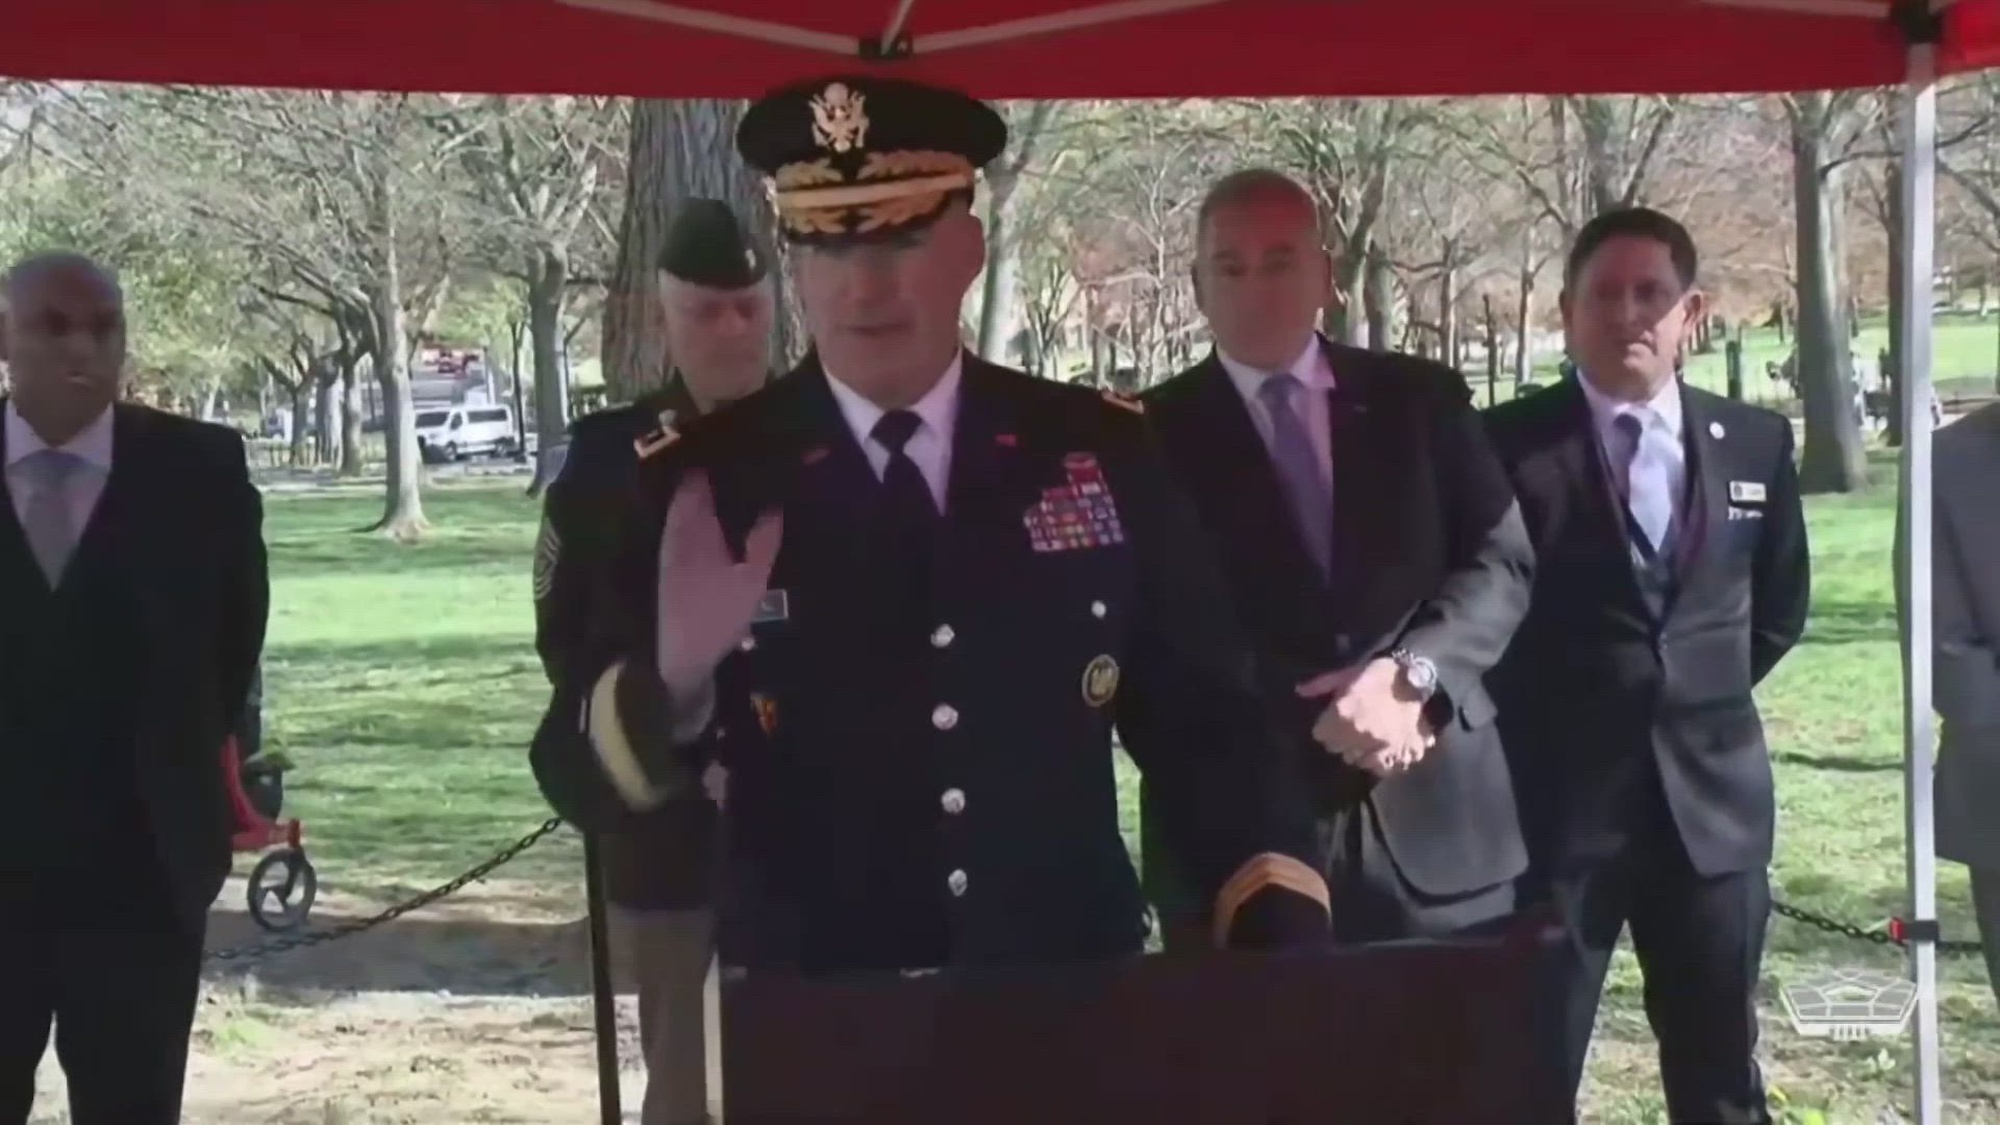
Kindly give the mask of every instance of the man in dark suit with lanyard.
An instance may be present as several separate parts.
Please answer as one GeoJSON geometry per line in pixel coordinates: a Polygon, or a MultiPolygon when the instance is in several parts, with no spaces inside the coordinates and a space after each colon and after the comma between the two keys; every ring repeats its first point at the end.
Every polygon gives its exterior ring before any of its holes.
{"type": "MultiPolygon", "coordinates": [[[[599,610],[614,545],[627,531],[640,456],[676,439],[682,428],[761,387],[768,378],[774,298],[768,255],[724,201],[700,198],[684,201],[675,216],[659,260],[661,310],[675,367],[665,388],[630,405],[577,419],[563,468],[549,489],[535,564],[537,646],[556,693],[551,722],[574,721],[561,677],[583,649],[591,615],[599,610]]],[[[597,852],[620,943],[627,947],[637,975],[642,1042],[648,1070],[643,1125],[698,1125],[707,1119],[706,985],[714,949],[710,888],[716,815],[711,802],[694,792],[600,836],[597,852]]],[[[548,749],[546,728],[536,740],[536,765],[548,749]]]]}
{"type": "Polygon", "coordinates": [[[588,683],[570,755],[551,758],[545,787],[584,822],[611,823],[693,788],[707,763],[727,768],[726,881],[718,894],[723,962],[747,970],[819,974],[1106,961],[1138,954],[1145,934],[1144,902],[1119,830],[1112,729],[1159,791],[1168,831],[1214,910],[1217,943],[1268,948],[1326,941],[1327,890],[1309,864],[1310,836],[1268,801],[1275,749],[1222,582],[1134,404],[984,363],[962,349],[959,306],[985,261],[983,232],[970,207],[979,170],[1004,149],[1006,126],[994,109],[950,90],[871,77],[826,79],[780,90],[751,106],[738,132],[738,149],[771,179],[815,353],[764,392],[717,415],[641,466],[644,511],[593,654],[569,678],[588,683]]]}
{"type": "Polygon", "coordinates": [[[68,1081],[71,1119],[79,1125],[171,1125],[178,1122],[208,911],[229,870],[232,823],[222,751],[242,715],[263,642],[269,600],[260,497],[249,476],[242,439],[232,430],[116,401],[126,358],[126,326],[119,284],[108,272],[81,256],[53,253],[18,263],[5,277],[0,349],[12,377],[12,394],[0,403],[0,752],[0,1125],[23,1125],[31,1113],[37,1066],[51,1038],[68,1081]]]}
{"type": "MultiPolygon", "coordinates": [[[[1514,911],[1513,881],[1527,866],[1507,770],[1484,681],[1527,609],[1533,557],[1504,469],[1494,457],[1459,373],[1425,360],[1334,345],[1313,330],[1333,293],[1331,265],[1310,195],[1279,172],[1255,168],[1225,177],[1210,190],[1197,218],[1196,294],[1217,342],[1208,359],[1147,393],[1147,408],[1177,475],[1195,498],[1239,609],[1256,636],[1261,674],[1323,832],[1336,938],[1353,943],[1451,935],[1498,924],[1514,911]]],[[[1201,915],[1177,894],[1172,849],[1149,833],[1144,856],[1171,947],[1197,944],[1201,915]]]]}
{"type": "Polygon", "coordinates": [[[1772,772],[1753,690],[1798,640],[1808,615],[1809,559],[1789,419],[1681,384],[1676,361],[1704,310],[1693,240],[1677,221],[1636,207],[1602,214],[1581,230],[1566,262],[1561,311],[1577,376],[1489,411],[1490,432],[1510,471],[1540,563],[1531,611],[1492,681],[1516,778],[1537,881],[1546,887],[1568,930],[1552,1035],[1573,1089],[1580,1082],[1607,966],[1622,929],[1629,924],[1645,983],[1646,1011],[1656,1036],[1669,1115],[1675,1123],[1766,1122],[1765,1094],[1757,1064],[1755,995],[1770,906],[1768,875],[1775,827],[1772,772]]]}

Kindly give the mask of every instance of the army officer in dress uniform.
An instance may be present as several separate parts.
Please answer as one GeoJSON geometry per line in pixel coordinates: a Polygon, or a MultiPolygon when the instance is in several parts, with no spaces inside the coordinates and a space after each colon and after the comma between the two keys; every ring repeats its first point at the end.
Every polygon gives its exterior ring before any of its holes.
{"type": "MultiPolygon", "coordinates": [[[[603,596],[601,578],[631,511],[632,486],[641,451],[664,447],[684,426],[767,382],[774,298],[767,267],[770,257],[722,200],[690,199],[678,208],[659,261],[661,309],[676,369],[666,387],[632,405],[594,413],[574,423],[568,462],[548,492],[535,570],[538,649],[556,692],[533,757],[546,778],[546,754],[563,750],[548,734],[574,728],[580,695],[561,678],[583,649],[594,602],[603,596]]],[[[628,946],[637,979],[641,1035],[649,1076],[642,1117],[643,1125],[696,1125],[708,1119],[705,988],[713,955],[713,915],[709,900],[716,810],[699,792],[622,823],[601,838],[598,853],[620,940],[628,946]]]]}
{"type": "Polygon", "coordinates": [[[639,532],[616,578],[618,603],[576,676],[593,682],[569,766],[592,815],[608,825],[688,791],[708,761],[727,768],[726,865],[718,901],[724,963],[818,973],[1114,959],[1142,949],[1145,905],[1120,832],[1110,739],[1114,726],[1160,795],[1168,830],[1215,909],[1219,943],[1266,947],[1327,941],[1326,885],[1308,862],[1310,832],[1273,811],[1275,751],[1222,582],[1133,405],[981,362],[959,345],[959,304],[984,263],[983,231],[970,211],[977,170],[1003,150],[1006,127],[993,109],[950,90],[857,77],[787,87],[754,104],[739,127],[738,150],[770,178],[816,352],[765,392],[721,412],[642,464],[639,532]]]}

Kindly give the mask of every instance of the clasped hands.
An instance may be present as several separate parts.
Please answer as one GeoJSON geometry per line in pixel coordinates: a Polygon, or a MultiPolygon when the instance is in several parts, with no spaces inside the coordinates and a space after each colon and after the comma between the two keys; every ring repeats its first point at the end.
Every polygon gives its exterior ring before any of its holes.
{"type": "Polygon", "coordinates": [[[1329,701],[1312,728],[1312,737],[1331,753],[1337,754],[1348,764],[1382,778],[1399,773],[1416,764],[1435,743],[1435,735],[1424,716],[1424,698],[1409,685],[1398,663],[1387,658],[1378,658],[1361,665],[1322,674],[1297,685],[1299,697],[1329,701]]]}

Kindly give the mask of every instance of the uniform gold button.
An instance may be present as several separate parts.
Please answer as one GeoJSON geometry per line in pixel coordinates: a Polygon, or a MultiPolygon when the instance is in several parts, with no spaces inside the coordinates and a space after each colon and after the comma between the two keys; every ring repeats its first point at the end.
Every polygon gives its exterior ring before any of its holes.
{"type": "Polygon", "coordinates": [[[941,796],[941,804],[945,812],[950,815],[958,815],[964,810],[966,803],[965,793],[961,789],[953,788],[945,791],[941,796]]]}
{"type": "Polygon", "coordinates": [[[960,897],[966,893],[969,883],[969,878],[964,870],[954,870],[947,876],[947,885],[950,892],[954,897],[960,897]]]}
{"type": "Polygon", "coordinates": [[[930,640],[934,648],[942,649],[951,645],[955,638],[955,632],[949,624],[941,624],[932,632],[930,640]]]}
{"type": "Polygon", "coordinates": [[[1106,603],[1100,600],[1096,600],[1091,603],[1090,610],[1093,616],[1100,619],[1104,618],[1108,611],[1106,603]]]}
{"type": "Polygon", "coordinates": [[[933,725],[938,731],[949,731],[956,726],[959,716],[955,708],[948,704],[939,704],[934,709],[931,717],[933,725]]]}

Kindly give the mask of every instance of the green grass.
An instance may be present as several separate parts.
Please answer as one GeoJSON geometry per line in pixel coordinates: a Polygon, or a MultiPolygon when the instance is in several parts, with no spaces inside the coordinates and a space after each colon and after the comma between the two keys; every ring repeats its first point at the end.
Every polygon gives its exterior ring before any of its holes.
{"type": "MultiPolygon", "coordinates": [[[[443,881],[526,832],[547,815],[527,771],[525,749],[546,692],[531,643],[528,565],[537,509],[513,486],[435,488],[426,500],[437,534],[421,545],[404,548],[352,532],[379,512],[375,496],[273,495],[268,506],[275,598],[266,683],[269,737],[297,761],[289,812],[303,817],[328,886],[385,897],[443,881]]],[[[1775,884],[1782,899],[1867,925],[1901,909],[1903,875],[1899,687],[1889,563],[1894,476],[1885,462],[1872,494],[1812,501],[1817,597],[1810,635],[1761,692],[1777,764],[1781,822],[1775,884]]],[[[1797,1108],[1791,1121],[1874,1122],[1880,1110],[1908,1106],[1908,1053],[1904,1043],[1835,1045],[1796,1037],[1777,1011],[1776,985],[1818,967],[1861,964],[1897,969],[1895,955],[1778,920],[1765,966],[1768,993],[1764,1055],[1771,1080],[1797,1108]]],[[[1947,959],[1943,968],[1945,1080],[1953,1122],[2000,1121],[2000,1020],[1977,960],[1947,959]]],[[[1635,963],[1622,953],[1609,983],[1590,1092],[1593,1121],[1663,1121],[1635,963]]],[[[567,833],[527,853],[504,873],[511,877],[574,882],[578,877],[576,845],[567,833]]],[[[1942,913],[1948,933],[1970,936],[1971,920],[1963,872],[1942,867],[1942,913]]]]}
{"type": "MultiPolygon", "coordinates": [[[[1939,314],[1933,338],[1933,378],[1943,399],[1988,397],[1995,393],[1995,372],[2000,370],[2000,318],[1969,312],[1939,314]]],[[[1776,407],[1789,398],[1783,387],[1766,376],[1767,364],[1782,363],[1795,346],[1789,337],[1781,341],[1776,330],[1761,328],[1744,332],[1744,393],[1746,400],[1776,407]]],[[[1718,394],[1727,393],[1726,358],[1718,340],[1715,351],[1690,357],[1685,371],[1690,382],[1718,394]]],[[[1887,326],[1881,319],[1866,320],[1852,346],[1856,354],[1872,360],[1888,343],[1887,326]]],[[[1557,379],[1557,360],[1552,357],[1535,365],[1533,380],[1543,383],[1557,379]]],[[[1500,395],[1509,395],[1509,368],[1502,364],[1500,395]]],[[[1484,389],[1484,367],[1467,373],[1476,387],[1484,389]]]]}

